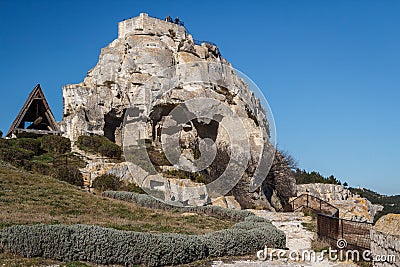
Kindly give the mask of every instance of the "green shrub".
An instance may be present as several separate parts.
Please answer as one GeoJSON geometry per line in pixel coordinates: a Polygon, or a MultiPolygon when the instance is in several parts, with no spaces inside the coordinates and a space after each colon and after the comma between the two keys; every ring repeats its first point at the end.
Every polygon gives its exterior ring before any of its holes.
{"type": "Polygon", "coordinates": [[[11,141],[10,143],[11,140],[0,138],[0,149],[7,148],[11,147],[12,145],[11,141]]]}
{"type": "Polygon", "coordinates": [[[34,161],[32,161],[31,164],[30,168],[33,172],[44,175],[49,175],[51,171],[51,166],[48,164],[40,162],[34,161]]]}
{"type": "Polygon", "coordinates": [[[309,172],[300,169],[296,169],[294,173],[294,175],[297,184],[304,184],[317,183],[332,184],[341,185],[341,184],[340,180],[339,180],[332,175],[328,177],[323,176],[319,173],[315,171],[309,172]]]}
{"type": "Polygon", "coordinates": [[[285,236],[282,231],[277,230],[271,223],[253,223],[254,228],[249,227],[245,229],[238,227],[203,235],[159,234],[131,232],[104,228],[96,226],[74,225],[69,226],[61,225],[11,226],[0,231],[0,250],[9,251],[27,257],[44,257],[64,261],[86,261],[104,265],[109,264],[131,266],[135,265],[156,266],[174,265],[183,264],[215,256],[244,255],[254,254],[265,246],[283,248],[285,247],[285,236]]]}
{"type": "Polygon", "coordinates": [[[41,151],[41,143],[38,139],[28,138],[18,138],[13,140],[15,143],[16,147],[27,150],[33,151],[35,155],[39,155],[41,151]]]}
{"type": "Polygon", "coordinates": [[[146,192],[140,187],[134,183],[130,182],[125,182],[127,183],[123,183],[123,185],[117,190],[122,191],[132,192],[140,194],[146,194],[146,192]]]}
{"type": "Polygon", "coordinates": [[[202,259],[207,257],[207,248],[201,236],[190,236],[175,234],[157,234],[130,232],[93,226],[77,225],[68,226],[62,225],[35,225],[33,226],[14,226],[3,229],[0,233],[0,248],[29,258],[36,257],[43,257],[56,259],[62,261],[86,261],[104,265],[111,264],[130,266],[142,264],[146,266],[157,266],[174,265],[186,263],[202,259]]]}
{"type": "Polygon", "coordinates": [[[160,151],[156,150],[154,147],[149,145],[146,150],[149,158],[151,162],[154,166],[172,166],[172,165],[167,158],[165,154],[162,150],[160,151]]]}
{"type": "Polygon", "coordinates": [[[98,153],[99,153],[103,156],[111,158],[120,158],[122,153],[122,151],[120,147],[114,143],[110,141],[109,142],[103,143],[98,149],[98,153]]]}
{"type": "Polygon", "coordinates": [[[10,163],[15,166],[19,167],[23,167],[28,164],[35,154],[33,151],[20,148],[11,146],[9,147],[0,149],[0,160],[10,163]]]}
{"type": "Polygon", "coordinates": [[[96,153],[99,146],[100,147],[101,145],[103,140],[104,139],[99,136],[79,136],[77,140],[76,144],[78,147],[78,148],[87,152],[91,152],[96,153]]]}
{"type": "Polygon", "coordinates": [[[79,186],[83,186],[84,183],[82,174],[76,166],[66,165],[60,165],[62,166],[55,167],[51,172],[51,176],[59,180],[64,181],[73,185],[79,186]]]}
{"type": "Polygon", "coordinates": [[[98,190],[102,191],[109,190],[120,190],[118,189],[122,186],[122,182],[119,177],[116,176],[111,174],[103,174],[95,179],[93,183],[93,187],[98,190]]]}
{"type": "Polygon", "coordinates": [[[24,133],[18,133],[17,137],[20,138],[28,138],[37,139],[38,137],[38,135],[34,133],[22,132],[24,133]]]}
{"type": "Polygon", "coordinates": [[[46,151],[50,153],[63,154],[71,152],[71,141],[67,138],[61,136],[51,135],[45,135],[39,139],[41,143],[41,148],[46,151]]]}
{"type": "MultiPolygon", "coordinates": [[[[242,210],[227,209],[215,206],[192,206],[184,207],[174,206],[160,201],[148,195],[135,193],[131,192],[111,191],[106,191],[102,193],[103,196],[128,202],[132,203],[136,205],[153,209],[170,210],[178,210],[181,212],[185,212],[203,214],[220,218],[229,219],[235,221],[241,221],[250,216],[254,216],[254,214],[248,211],[242,210]]],[[[182,205],[179,203],[172,203],[176,205],[182,205]]]]}
{"type": "Polygon", "coordinates": [[[106,157],[115,158],[120,158],[122,153],[122,151],[120,147],[103,136],[80,136],[77,141],[76,143],[79,149],[83,150],[84,151],[92,153],[96,153],[106,157]]]}
{"type": "Polygon", "coordinates": [[[243,223],[238,227],[233,228],[219,231],[205,235],[204,241],[208,248],[209,257],[235,256],[240,255],[247,255],[255,253],[266,246],[273,248],[277,247],[280,248],[285,248],[285,234],[281,231],[277,230],[272,224],[263,222],[264,223],[255,223],[251,224],[247,223],[243,223]]]}

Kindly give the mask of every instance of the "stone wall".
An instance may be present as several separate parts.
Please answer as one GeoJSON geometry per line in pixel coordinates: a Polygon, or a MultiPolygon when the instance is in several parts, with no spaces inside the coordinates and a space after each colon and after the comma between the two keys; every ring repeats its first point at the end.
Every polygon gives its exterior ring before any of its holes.
{"type": "Polygon", "coordinates": [[[379,256],[379,257],[383,256],[394,255],[395,257],[394,262],[388,259],[382,262],[375,261],[373,266],[400,266],[400,214],[388,214],[388,215],[381,217],[371,231],[371,252],[374,257],[379,256]]]}
{"type": "Polygon", "coordinates": [[[128,34],[148,34],[161,36],[164,35],[174,35],[180,39],[186,39],[187,33],[184,27],[174,23],[161,20],[156,18],[150,17],[145,13],[141,13],[139,17],[137,17],[122,21],[118,23],[118,38],[124,38],[128,34]]]}

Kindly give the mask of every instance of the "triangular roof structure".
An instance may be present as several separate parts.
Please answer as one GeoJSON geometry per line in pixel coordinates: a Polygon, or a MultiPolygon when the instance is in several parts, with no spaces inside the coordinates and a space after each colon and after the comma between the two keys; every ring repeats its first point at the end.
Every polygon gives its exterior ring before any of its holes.
{"type": "Polygon", "coordinates": [[[16,136],[20,133],[32,133],[41,135],[46,134],[54,134],[58,135],[61,134],[60,129],[58,125],[55,120],[48,103],[40,86],[38,83],[29,96],[18,115],[12,124],[6,136],[7,137],[11,137],[16,136]]]}

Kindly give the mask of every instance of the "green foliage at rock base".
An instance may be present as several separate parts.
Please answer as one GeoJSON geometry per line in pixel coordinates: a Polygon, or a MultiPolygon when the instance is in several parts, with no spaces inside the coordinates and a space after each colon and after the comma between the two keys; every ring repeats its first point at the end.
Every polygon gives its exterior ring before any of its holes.
{"type": "Polygon", "coordinates": [[[99,154],[105,157],[114,158],[120,158],[122,154],[122,150],[121,147],[106,138],[107,137],[101,136],[80,136],[75,144],[79,147],[78,148],[84,151],[91,153],[99,154]]]}
{"type": "Polygon", "coordinates": [[[63,154],[71,152],[71,141],[67,138],[61,136],[49,135],[45,135],[39,139],[41,144],[41,148],[46,151],[52,153],[59,154],[63,154]]]}
{"type": "Polygon", "coordinates": [[[109,190],[117,190],[122,186],[122,182],[120,178],[114,175],[110,174],[103,174],[95,179],[93,182],[93,187],[98,190],[102,191],[109,190]]]}
{"type": "Polygon", "coordinates": [[[82,174],[76,166],[66,165],[62,165],[52,169],[51,173],[52,174],[50,175],[59,180],[64,181],[70,184],[78,186],[83,186],[83,182],[84,183],[82,174]]]}

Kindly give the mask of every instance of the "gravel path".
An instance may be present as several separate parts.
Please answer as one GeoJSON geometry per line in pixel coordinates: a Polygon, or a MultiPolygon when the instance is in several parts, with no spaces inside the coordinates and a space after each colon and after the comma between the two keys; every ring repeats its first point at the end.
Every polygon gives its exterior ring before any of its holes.
{"type": "MultiPolygon", "coordinates": [[[[285,232],[287,240],[287,246],[290,251],[298,251],[311,250],[311,245],[312,241],[316,234],[310,231],[309,231],[303,227],[302,223],[311,221],[311,217],[305,217],[302,212],[286,213],[279,213],[260,210],[250,210],[258,216],[269,219],[277,228],[285,232]]],[[[302,266],[321,267],[327,267],[332,266],[336,267],[343,266],[358,266],[351,263],[339,263],[331,262],[325,259],[325,260],[317,262],[314,261],[310,262],[291,261],[287,259],[282,259],[280,260],[268,260],[264,261],[254,260],[247,260],[235,261],[232,263],[225,263],[221,261],[214,261],[212,265],[214,267],[260,267],[273,266],[298,267],[302,266]]]]}

